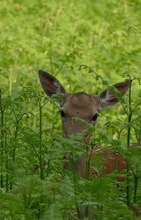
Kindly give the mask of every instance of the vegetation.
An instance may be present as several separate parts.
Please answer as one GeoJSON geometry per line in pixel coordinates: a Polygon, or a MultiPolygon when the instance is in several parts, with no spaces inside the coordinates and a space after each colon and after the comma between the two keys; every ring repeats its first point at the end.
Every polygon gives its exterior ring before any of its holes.
{"type": "MultiPolygon", "coordinates": [[[[0,7],[0,96],[0,220],[28,220],[33,219],[50,220],[77,219],[76,214],[78,204],[86,207],[91,204],[95,209],[96,219],[100,220],[119,219],[141,219],[141,147],[129,148],[129,144],[134,142],[141,143],[141,89],[140,85],[141,53],[141,21],[140,14],[141,8],[139,0],[86,0],[50,0],[0,0],[0,7]],[[126,181],[120,184],[120,191],[116,186],[117,173],[90,180],[73,177],[72,173],[62,169],[63,157],[66,150],[71,151],[73,147],[77,145],[77,137],[66,140],[62,138],[59,108],[56,98],[48,99],[43,92],[37,74],[38,69],[43,69],[57,77],[68,91],[74,92],[83,90],[91,94],[97,94],[109,85],[129,78],[133,80],[131,90],[124,100],[120,97],[120,103],[111,109],[105,109],[102,113],[94,130],[95,134],[92,138],[94,145],[101,146],[112,145],[117,153],[122,152],[129,162],[127,170],[122,174],[126,177],[126,181]]],[[[82,153],[84,145],[82,143],[82,151],[76,147],[74,155],[82,153]]]]}

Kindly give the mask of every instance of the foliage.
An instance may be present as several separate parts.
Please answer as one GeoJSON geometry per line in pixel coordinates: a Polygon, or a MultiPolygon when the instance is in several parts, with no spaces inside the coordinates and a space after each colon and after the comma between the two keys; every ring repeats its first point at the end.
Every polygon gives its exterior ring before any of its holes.
{"type": "Polygon", "coordinates": [[[0,7],[0,83],[0,191],[0,220],[39,219],[59,220],[64,219],[77,219],[76,215],[78,206],[85,208],[89,205],[95,208],[96,219],[140,219],[141,203],[141,184],[140,147],[134,148],[129,148],[129,144],[133,142],[141,143],[141,91],[139,81],[141,65],[140,59],[141,55],[141,46],[140,0],[120,0],[90,0],[86,1],[64,0],[53,1],[41,0],[0,0],[0,7]],[[115,108],[103,110],[95,128],[90,128],[94,134],[92,138],[93,142],[91,147],[112,145],[116,152],[121,152],[129,161],[127,172],[122,174],[127,176],[127,181],[120,184],[121,191],[116,189],[116,182],[117,173],[94,179],[82,179],[68,171],[64,171],[62,167],[64,160],[63,156],[66,151],[73,152],[74,157],[86,152],[85,146],[80,137],[73,137],[69,140],[62,138],[59,110],[59,106],[54,97],[50,99],[43,94],[37,74],[38,69],[44,69],[60,79],[67,91],[75,92],[83,90],[91,94],[97,94],[108,86],[126,78],[134,79],[129,95],[123,101],[119,96],[120,102],[115,108]],[[80,141],[82,149],[78,148],[80,141]]]}

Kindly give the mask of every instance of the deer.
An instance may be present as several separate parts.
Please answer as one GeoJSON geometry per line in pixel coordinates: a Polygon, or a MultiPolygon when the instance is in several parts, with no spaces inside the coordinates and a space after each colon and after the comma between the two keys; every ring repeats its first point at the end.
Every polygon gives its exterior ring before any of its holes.
{"type": "MultiPolygon", "coordinates": [[[[97,95],[91,95],[84,92],[71,93],[67,92],[61,84],[58,79],[57,79],[52,75],[42,70],[39,70],[38,73],[41,85],[46,95],[50,97],[55,94],[61,94],[61,97],[59,101],[62,124],[62,130],[64,138],[68,138],[72,135],[76,134],[81,133],[86,130],[89,124],[95,126],[96,122],[98,118],[99,114],[103,108],[115,105],[119,101],[112,89],[108,88],[99,94],[97,95]],[[74,120],[75,118],[82,119],[85,123],[80,122],[80,120],[74,120]]],[[[101,153],[99,159],[104,160],[103,170],[101,174],[104,175],[111,174],[115,169],[119,172],[127,168],[127,164],[126,160],[122,154],[118,154],[114,153],[113,147],[101,147],[103,148],[94,147],[93,149],[88,151],[88,156],[90,161],[97,153],[101,153]]],[[[77,175],[81,178],[86,178],[86,161],[87,159],[85,155],[82,155],[75,159],[75,169],[72,169],[72,165],[71,161],[72,159],[71,155],[66,154],[65,157],[68,162],[64,162],[63,167],[68,170],[72,170],[77,175]]],[[[125,81],[114,84],[113,87],[124,96],[128,90],[131,84],[131,80],[125,80],[125,81]]],[[[97,172],[91,164],[90,165],[89,174],[90,178],[95,178],[98,176],[97,172]]],[[[90,134],[86,134],[83,140],[87,143],[90,139],[90,134]]],[[[78,217],[80,220],[84,218],[82,212],[78,217]]],[[[119,178],[119,181],[123,181],[126,179],[119,178]]],[[[94,219],[92,217],[88,219],[94,219]]]]}

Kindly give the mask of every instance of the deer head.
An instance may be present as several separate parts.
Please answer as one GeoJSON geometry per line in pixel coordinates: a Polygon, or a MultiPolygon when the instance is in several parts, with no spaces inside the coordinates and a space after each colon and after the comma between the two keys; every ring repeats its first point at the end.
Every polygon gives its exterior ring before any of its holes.
{"type": "MultiPolygon", "coordinates": [[[[60,107],[62,122],[62,128],[64,137],[67,137],[72,134],[79,133],[83,130],[87,128],[87,123],[95,125],[97,119],[100,111],[105,107],[114,105],[118,102],[118,98],[117,97],[113,91],[113,89],[108,88],[98,95],[94,95],[94,96],[88,94],[84,92],[72,93],[68,93],[57,79],[48,73],[41,70],[40,69],[38,73],[39,75],[40,81],[43,88],[43,89],[48,96],[52,96],[54,94],[60,93],[62,94],[62,98],[60,103],[60,107]],[[75,118],[79,118],[84,120],[86,123],[82,123],[81,124],[79,120],[74,120],[75,118]]],[[[113,88],[115,88],[123,95],[126,93],[130,85],[130,81],[128,79],[127,81],[121,82],[114,85],[113,84],[113,88]]]]}

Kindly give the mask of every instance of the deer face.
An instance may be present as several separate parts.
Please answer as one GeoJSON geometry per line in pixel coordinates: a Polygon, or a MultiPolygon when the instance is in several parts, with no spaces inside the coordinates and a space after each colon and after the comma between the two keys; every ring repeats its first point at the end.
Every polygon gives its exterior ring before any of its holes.
{"type": "MultiPolygon", "coordinates": [[[[79,133],[88,127],[88,123],[94,125],[95,125],[98,115],[102,108],[107,106],[111,106],[117,103],[118,101],[117,96],[116,98],[115,92],[114,94],[110,88],[109,88],[103,91],[103,92],[96,96],[92,96],[84,92],[74,93],[67,93],[66,91],[59,81],[54,77],[48,73],[45,72],[41,70],[40,69],[38,73],[43,88],[45,92],[48,96],[52,96],[54,94],[61,93],[62,95],[62,99],[60,103],[60,107],[62,122],[62,128],[64,137],[68,137],[72,134],[79,133]]],[[[123,81],[125,82],[118,83],[112,86],[115,88],[124,95],[128,89],[130,85],[130,81],[123,81]]]]}

